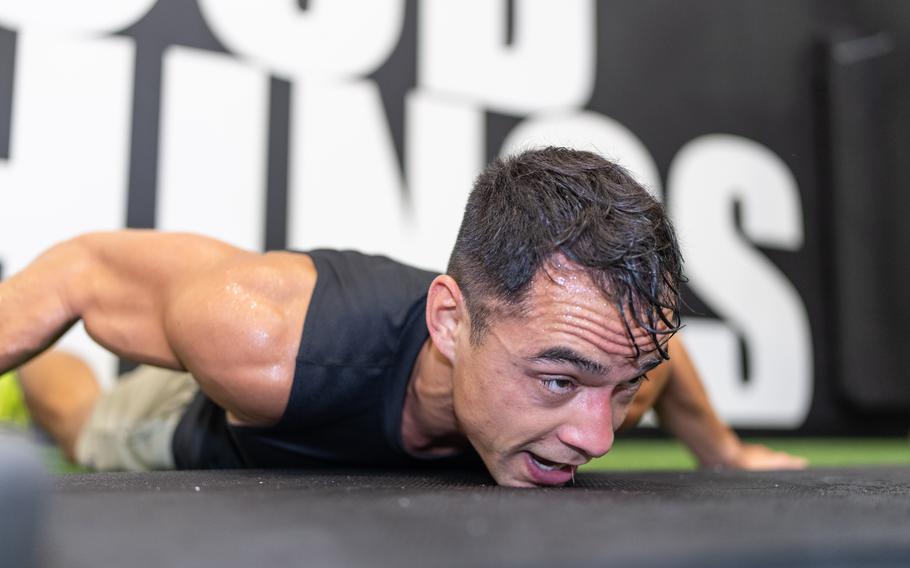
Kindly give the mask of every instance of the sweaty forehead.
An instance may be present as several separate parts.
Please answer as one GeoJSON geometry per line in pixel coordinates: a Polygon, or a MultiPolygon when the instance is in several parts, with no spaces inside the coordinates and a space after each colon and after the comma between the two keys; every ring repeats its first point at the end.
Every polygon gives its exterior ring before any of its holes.
{"type": "Polygon", "coordinates": [[[649,332],[641,327],[630,317],[623,318],[612,299],[602,290],[584,270],[563,258],[558,257],[546,265],[535,277],[525,304],[525,313],[535,327],[546,333],[573,337],[582,342],[586,342],[604,352],[632,357],[637,353],[648,353],[655,349],[649,332]]]}

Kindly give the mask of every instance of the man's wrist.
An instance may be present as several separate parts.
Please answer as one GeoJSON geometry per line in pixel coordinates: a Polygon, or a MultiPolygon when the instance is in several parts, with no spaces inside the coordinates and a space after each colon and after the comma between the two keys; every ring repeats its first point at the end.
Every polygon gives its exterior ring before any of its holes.
{"type": "Polygon", "coordinates": [[[736,467],[738,459],[741,453],[743,446],[742,442],[736,434],[730,428],[724,428],[722,433],[716,438],[712,444],[699,448],[692,448],[701,468],[723,468],[736,467]]]}

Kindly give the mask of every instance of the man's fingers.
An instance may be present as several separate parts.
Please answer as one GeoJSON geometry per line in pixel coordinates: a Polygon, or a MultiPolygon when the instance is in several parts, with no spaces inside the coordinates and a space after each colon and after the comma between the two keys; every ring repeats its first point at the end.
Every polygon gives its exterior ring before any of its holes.
{"type": "Polygon", "coordinates": [[[808,460],[802,457],[793,455],[780,451],[776,451],[762,445],[748,444],[743,447],[740,458],[737,462],[736,466],[741,469],[748,470],[792,470],[805,469],[808,465],[808,460]]]}
{"type": "Polygon", "coordinates": [[[807,459],[799,456],[795,456],[781,452],[782,465],[781,469],[805,469],[809,463],[807,459]]]}

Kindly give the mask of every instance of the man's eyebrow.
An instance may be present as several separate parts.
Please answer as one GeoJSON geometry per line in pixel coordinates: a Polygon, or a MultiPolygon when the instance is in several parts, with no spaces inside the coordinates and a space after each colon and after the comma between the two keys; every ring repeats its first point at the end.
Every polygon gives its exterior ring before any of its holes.
{"type": "Polygon", "coordinates": [[[529,359],[536,361],[543,361],[563,363],[567,363],[587,373],[598,375],[606,375],[608,371],[607,367],[580,354],[571,349],[564,347],[553,347],[545,349],[529,359]]]}

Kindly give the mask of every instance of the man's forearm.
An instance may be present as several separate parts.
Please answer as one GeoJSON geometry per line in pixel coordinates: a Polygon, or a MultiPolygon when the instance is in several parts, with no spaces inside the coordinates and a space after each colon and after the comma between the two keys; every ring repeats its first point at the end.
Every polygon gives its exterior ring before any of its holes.
{"type": "Polygon", "coordinates": [[[236,254],[239,249],[204,237],[133,230],[85,234],[50,248],[21,271],[0,284],[0,371],[5,371],[21,365],[51,345],[76,321],[83,319],[87,331],[95,340],[115,354],[141,362],[179,369],[179,363],[164,330],[164,312],[173,293],[181,282],[190,282],[212,264],[236,254]]]}
{"type": "Polygon", "coordinates": [[[701,465],[707,467],[730,465],[741,447],[741,443],[737,435],[719,417],[715,411],[697,371],[686,350],[678,337],[673,337],[670,346],[670,376],[664,389],[654,406],[661,424],[665,428],[686,445],[695,455],[701,465]]]}
{"type": "Polygon", "coordinates": [[[802,469],[808,465],[807,460],[757,444],[744,443],[738,436],[716,413],[695,367],[679,338],[673,338],[670,347],[671,357],[669,371],[663,383],[663,387],[654,404],[662,425],[684,443],[696,457],[702,467],[720,467],[734,469],[764,470],[773,469],[802,469]]]}
{"type": "Polygon", "coordinates": [[[0,373],[16,368],[48,347],[78,319],[68,294],[84,265],[84,252],[78,243],[69,240],[50,249],[35,260],[23,271],[0,283],[0,373]]]}

